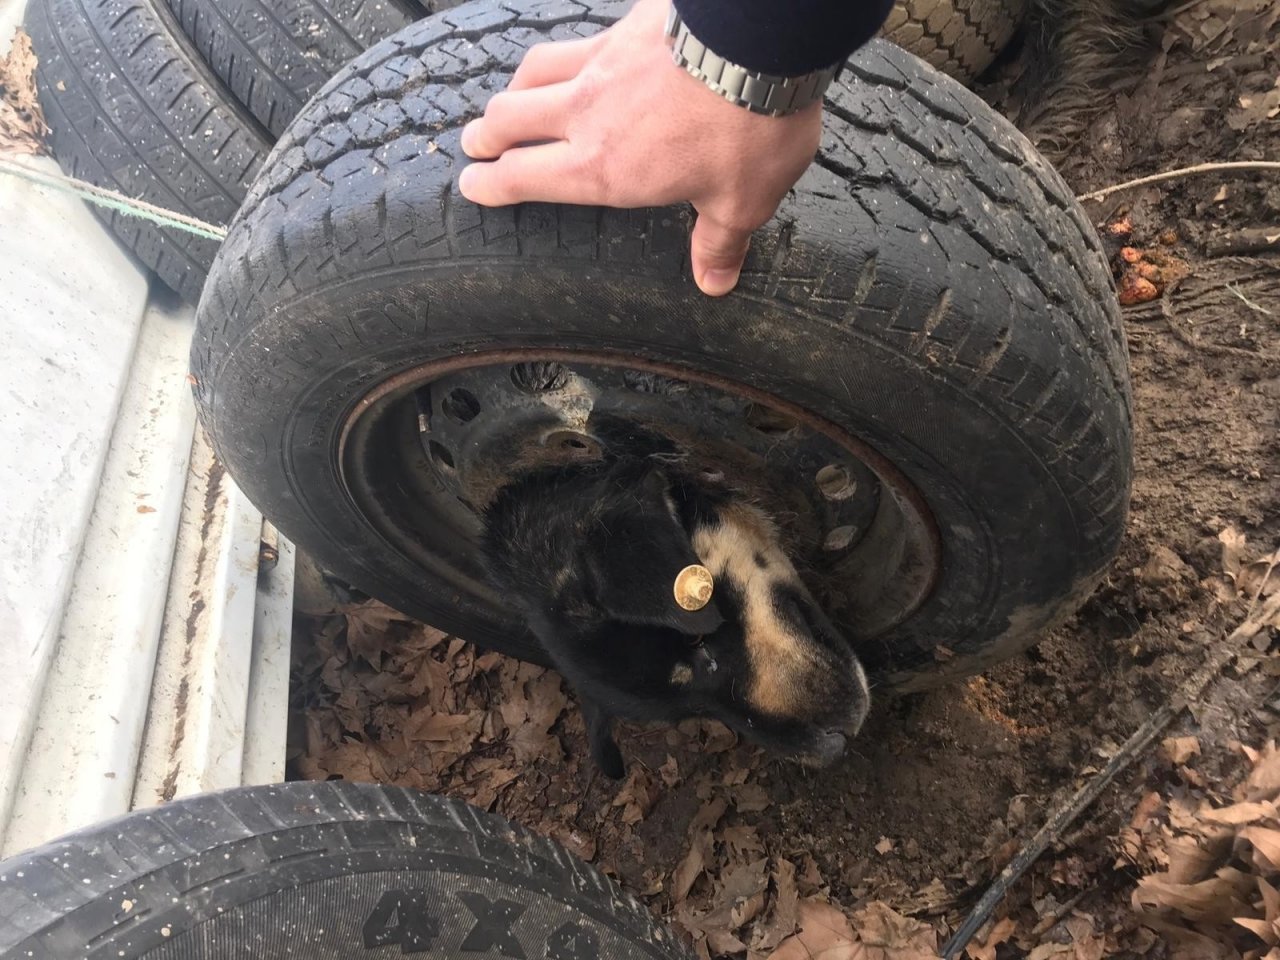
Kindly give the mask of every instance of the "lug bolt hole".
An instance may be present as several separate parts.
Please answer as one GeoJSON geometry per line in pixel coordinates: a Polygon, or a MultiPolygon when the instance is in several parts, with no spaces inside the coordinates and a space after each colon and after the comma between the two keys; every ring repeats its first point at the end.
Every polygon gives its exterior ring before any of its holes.
{"type": "Polygon", "coordinates": [[[427,444],[431,455],[437,464],[449,471],[455,470],[455,465],[453,457],[449,450],[437,441],[432,440],[427,444]]]}
{"type": "Polygon", "coordinates": [[[835,528],[829,532],[823,543],[823,549],[830,552],[842,551],[848,548],[852,542],[855,534],[855,527],[848,525],[835,528]]]}
{"type": "Polygon", "coordinates": [[[856,491],[857,485],[844,467],[834,464],[830,464],[819,469],[815,476],[815,481],[822,495],[829,500],[836,501],[846,500],[852,497],[856,491]]]}
{"type": "Polygon", "coordinates": [[[470,391],[460,388],[455,388],[445,397],[442,403],[442,412],[450,419],[458,423],[468,423],[480,414],[480,405],[478,400],[470,391]]]}
{"type": "Polygon", "coordinates": [[[601,454],[600,446],[595,440],[588,436],[572,431],[562,431],[554,432],[545,438],[544,442],[547,447],[558,452],[567,459],[574,460],[588,460],[598,458],[601,454]]]}
{"type": "Polygon", "coordinates": [[[781,435],[789,433],[797,428],[798,424],[795,420],[768,407],[754,403],[748,403],[745,412],[745,421],[753,428],[763,434],[770,435],[781,435]]]}

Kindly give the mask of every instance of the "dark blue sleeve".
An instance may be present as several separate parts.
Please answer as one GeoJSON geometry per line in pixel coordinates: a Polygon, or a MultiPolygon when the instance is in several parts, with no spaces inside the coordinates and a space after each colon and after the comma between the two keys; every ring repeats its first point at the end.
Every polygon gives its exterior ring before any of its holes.
{"type": "Polygon", "coordinates": [[[877,33],[889,14],[893,0],[674,0],[674,5],[694,36],[719,56],[754,71],[783,76],[794,76],[825,68],[843,60],[877,33]]]}

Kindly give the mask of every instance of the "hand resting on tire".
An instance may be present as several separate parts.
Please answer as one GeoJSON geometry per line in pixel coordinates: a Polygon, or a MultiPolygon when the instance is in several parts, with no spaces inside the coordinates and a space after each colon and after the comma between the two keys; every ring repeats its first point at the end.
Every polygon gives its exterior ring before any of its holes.
{"type": "Polygon", "coordinates": [[[766,515],[731,491],[702,484],[649,458],[626,457],[590,464],[538,468],[501,490],[485,514],[484,554],[492,580],[519,609],[561,673],[575,689],[586,718],[593,756],[607,776],[622,777],[625,765],[611,734],[611,718],[673,722],[693,716],[717,718],[748,740],[816,766],[837,760],[866,717],[870,696],[865,674],[848,644],[821,611],[780,546],[776,528],[766,515]],[[679,572],[699,563],[713,574],[711,602],[692,611],[677,601],[675,585],[679,572]]]}
{"type": "Polygon", "coordinates": [[[668,0],[639,0],[630,12],[610,28],[591,38],[531,47],[505,90],[491,99],[483,116],[466,125],[461,147],[475,161],[460,174],[459,189],[467,199],[489,207],[536,201],[632,208],[690,202],[698,213],[691,244],[692,274],[702,292],[715,296],[727,294],[736,286],[753,230],[764,224],[813,159],[819,142],[822,120],[820,103],[781,118],[758,115],[721,98],[674,63],[663,36],[668,0]]]}

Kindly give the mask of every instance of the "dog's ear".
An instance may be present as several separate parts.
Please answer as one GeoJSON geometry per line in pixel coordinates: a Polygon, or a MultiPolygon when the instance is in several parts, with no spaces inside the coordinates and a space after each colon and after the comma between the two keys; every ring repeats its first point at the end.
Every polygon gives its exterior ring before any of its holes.
{"type": "Polygon", "coordinates": [[[714,598],[699,610],[687,610],[677,602],[675,584],[681,569],[700,563],[686,534],[669,505],[667,481],[658,470],[649,471],[636,486],[634,498],[624,498],[588,529],[584,549],[588,581],[595,602],[610,618],[625,623],[670,628],[692,637],[713,633],[724,622],[714,598]]]}

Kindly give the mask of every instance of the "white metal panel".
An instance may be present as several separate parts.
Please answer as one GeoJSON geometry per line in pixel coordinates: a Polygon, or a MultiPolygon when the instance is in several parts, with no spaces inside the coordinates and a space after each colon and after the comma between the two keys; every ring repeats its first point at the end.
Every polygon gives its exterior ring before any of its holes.
{"type": "Polygon", "coordinates": [[[128,811],[142,737],[183,496],[195,412],[186,378],[193,311],[170,294],[154,298],[145,318],[61,628],[55,658],[43,691],[39,718],[22,772],[12,815],[0,849],[7,856],[42,840],[128,811]]]}
{"type": "Polygon", "coordinates": [[[203,431],[198,430],[192,448],[188,480],[147,725],[134,793],[134,806],[148,806],[184,794],[236,786],[241,783],[253,643],[262,518],[216,460],[203,431]]]}
{"type": "Polygon", "coordinates": [[[241,779],[244,784],[278,783],[285,779],[285,770],[295,562],[296,551],[294,545],[276,534],[269,524],[264,524],[264,531],[270,531],[278,559],[273,565],[260,569],[248,701],[244,754],[241,779]]]}
{"type": "MultiPolygon", "coordinates": [[[[77,199],[10,177],[0,177],[0,313],[0,352],[5,374],[5,397],[0,410],[0,488],[0,663],[0,714],[0,825],[7,821],[18,772],[29,743],[76,563],[99,485],[103,465],[147,299],[147,279],[77,199]]],[[[53,172],[52,160],[26,160],[53,172]]]]}

